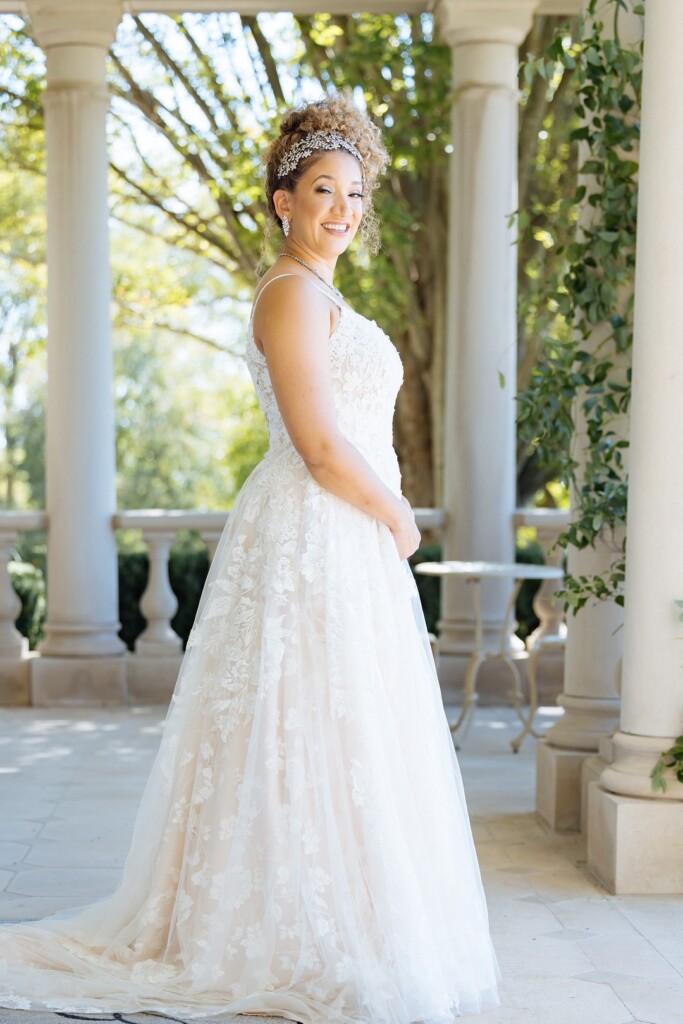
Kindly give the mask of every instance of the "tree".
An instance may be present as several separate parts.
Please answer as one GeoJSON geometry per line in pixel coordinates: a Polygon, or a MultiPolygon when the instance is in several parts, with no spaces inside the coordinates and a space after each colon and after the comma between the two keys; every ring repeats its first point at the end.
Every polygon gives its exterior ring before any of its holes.
{"type": "MultiPolygon", "coordinates": [[[[118,219],[114,192],[112,228],[113,323],[116,370],[115,387],[119,507],[229,507],[241,480],[258,458],[263,445],[264,424],[254,407],[253,395],[245,387],[239,339],[240,323],[227,299],[229,280],[226,271],[191,252],[167,244],[160,228],[161,213],[150,208],[140,212],[134,227],[118,219]],[[254,457],[250,466],[229,467],[222,456],[233,445],[254,457]],[[243,441],[244,424],[251,424],[254,436],[251,447],[243,441]]],[[[11,19],[0,37],[0,53],[5,61],[5,90],[0,99],[0,259],[5,285],[0,301],[0,401],[3,409],[0,450],[0,502],[8,507],[44,507],[45,377],[45,176],[41,91],[44,72],[41,55],[17,19],[11,19]]]]}
{"type": "MultiPolygon", "coordinates": [[[[227,264],[234,279],[251,289],[258,264],[260,234],[268,215],[258,185],[258,155],[283,106],[337,89],[350,88],[384,130],[393,158],[377,203],[383,226],[383,246],[371,269],[357,250],[339,266],[340,283],[351,302],[383,323],[397,345],[407,371],[398,402],[395,434],[407,493],[416,503],[433,504],[441,490],[442,429],[448,190],[448,159],[450,151],[450,49],[435,42],[432,16],[318,15],[311,17],[242,17],[224,15],[138,18],[125,29],[142,40],[136,51],[157,59],[143,80],[130,69],[130,33],[121,36],[114,56],[117,98],[133,106],[169,145],[164,170],[138,152],[138,165],[121,175],[134,203],[150,202],[168,214],[173,240],[227,264]],[[170,169],[174,161],[194,182],[178,204],[177,176],[170,169]],[[233,70],[245,46],[252,64],[238,77],[233,70]]],[[[573,120],[571,88],[572,58],[554,63],[551,80],[521,74],[520,189],[520,251],[519,384],[525,384],[557,312],[545,306],[540,282],[563,274],[562,238],[548,231],[548,222],[575,186],[576,160],[570,137],[573,120]]],[[[532,452],[519,445],[520,499],[525,500],[552,475],[552,468],[539,466],[532,452]]],[[[542,52],[557,33],[563,18],[538,17],[521,51],[542,52]]]]}
{"type": "MultiPolygon", "coordinates": [[[[393,159],[376,204],[383,224],[383,248],[371,266],[358,245],[339,266],[339,283],[352,304],[384,325],[398,347],[407,372],[398,402],[395,432],[406,492],[414,503],[432,505],[440,495],[444,358],[450,98],[450,48],[436,42],[432,15],[357,15],[296,17],[286,14],[239,18],[236,14],[125,17],[111,52],[112,114],[111,121],[112,215],[146,239],[163,240],[166,254],[184,253],[195,275],[185,308],[173,293],[172,266],[163,267],[164,288],[155,285],[143,296],[136,271],[116,281],[117,321],[125,326],[153,326],[221,348],[224,344],[209,311],[250,299],[262,257],[273,256],[273,248],[260,246],[267,213],[259,177],[259,156],[285,105],[341,88],[352,89],[357,100],[384,129],[393,159]],[[202,331],[186,314],[199,308],[202,331]]],[[[555,315],[539,299],[538,277],[559,273],[560,259],[539,225],[552,214],[558,191],[572,188],[572,172],[565,126],[568,114],[567,83],[572,68],[565,66],[546,89],[522,77],[521,162],[521,208],[533,211],[520,225],[520,381],[524,382],[543,343],[544,324],[555,315]]],[[[520,497],[528,497],[551,473],[520,447],[520,497]]],[[[560,19],[539,18],[524,47],[540,48],[556,29],[560,19]]],[[[24,99],[34,121],[40,118],[40,85],[36,74],[24,99]]],[[[26,41],[14,41],[14,50],[23,52],[26,41]]]]}
{"type": "Polygon", "coordinates": [[[2,73],[0,92],[0,274],[4,283],[0,300],[0,391],[2,406],[0,433],[3,442],[1,506],[43,508],[45,504],[44,453],[45,436],[44,421],[46,358],[45,190],[44,137],[41,97],[45,66],[43,56],[24,29],[21,19],[4,18],[0,35],[0,66],[2,73]]]}

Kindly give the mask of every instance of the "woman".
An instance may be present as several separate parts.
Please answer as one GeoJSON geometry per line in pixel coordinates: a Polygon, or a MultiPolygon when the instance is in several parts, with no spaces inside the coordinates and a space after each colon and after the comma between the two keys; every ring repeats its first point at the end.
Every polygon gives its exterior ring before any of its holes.
{"type": "Polygon", "coordinates": [[[403,372],[397,351],[379,326],[351,309],[331,283],[335,263],[361,226],[373,244],[372,191],[387,160],[378,129],[346,100],[334,98],[288,113],[266,155],[266,187],[270,212],[284,234],[283,252],[259,283],[248,331],[247,361],[268,422],[271,447],[240,493],[212,562],[164,731],[161,747],[143,797],[121,883],[111,898],[37,924],[0,928],[0,1004],[77,1011],[154,1010],[194,1017],[225,1012],[279,1015],[296,1021],[380,1024],[443,1023],[496,1003],[497,970],[461,783],[414,584],[405,559],[419,544],[414,515],[400,492],[400,475],[392,443],[392,415],[403,372]]]}

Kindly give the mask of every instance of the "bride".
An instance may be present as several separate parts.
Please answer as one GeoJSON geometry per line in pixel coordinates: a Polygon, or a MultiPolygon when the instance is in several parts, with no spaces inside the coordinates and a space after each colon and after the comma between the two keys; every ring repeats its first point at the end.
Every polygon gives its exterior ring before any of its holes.
{"type": "Polygon", "coordinates": [[[229,1012],[277,1015],[307,1024],[447,1024],[455,1017],[496,1005],[497,969],[460,777],[408,558],[420,541],[412,510],[401,494],[399,467],[392,444],[392,416],[403,370],[397,351],[381,328],[348,305],[331,281],[337,260],[360,228],[371,248],[376,237],[371,194],[388,159],[378,129],[345,98],[332,98],[288,112],[265,155],[267,200],[272,219],[284,231],[283,251],[258,285],[247,333],[247,362],[267,420],[271,447],[239,494],[211,565],[176,686],[158,755],[145,790],[119,887],[106,900],[40,921],[0,928],[0,1006],[77,1012],[154,1011],[197,1017],[229,1012]]]}

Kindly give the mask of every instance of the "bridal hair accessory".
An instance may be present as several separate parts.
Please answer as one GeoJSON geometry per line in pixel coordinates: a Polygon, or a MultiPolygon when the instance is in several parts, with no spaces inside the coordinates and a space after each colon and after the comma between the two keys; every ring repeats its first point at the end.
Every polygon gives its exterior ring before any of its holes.
{"type": "Polygon", "coordinates": [[[352,143],[339,133],[335,131],[319,131],[307,135],[292,146],[280,163],[277,170],[278,179],[284,177],[294,170],[300,161],[319,150],[334,150],[343,149],[356,157],[363,166],[363,159],[359,151],[352,143]]]}
{"type": "Polygon", "coordinates": [[[288,218],[285,213],[281,219],[283,234],[286,236],[289,234],[290,226],[288,218]]]}

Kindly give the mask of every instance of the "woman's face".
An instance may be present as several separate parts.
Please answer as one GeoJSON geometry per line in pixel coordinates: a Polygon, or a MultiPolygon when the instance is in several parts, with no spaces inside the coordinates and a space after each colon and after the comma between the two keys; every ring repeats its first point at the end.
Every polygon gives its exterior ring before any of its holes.
{"type": "Polygon", "coordinates": [[[363,190],[360,164],[354,156],[342,150],[323,153],[305,170],[294,191],[276,190],[273,197],[279,216],[287,215],[290,223],[289,239],[320,259],[333,260],[347,248],[357,231],[363,212],[363,190]]]}

